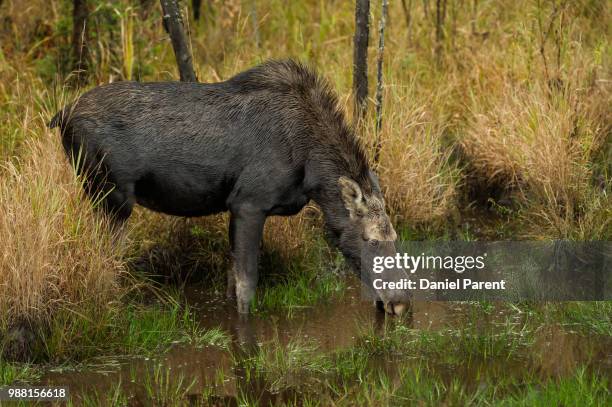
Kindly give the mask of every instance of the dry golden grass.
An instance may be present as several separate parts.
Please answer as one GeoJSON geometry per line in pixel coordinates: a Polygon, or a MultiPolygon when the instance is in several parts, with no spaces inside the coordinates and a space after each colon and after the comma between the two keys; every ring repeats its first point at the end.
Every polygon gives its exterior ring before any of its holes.
{"type": "Polygon", "coordinates": [[[499,19],[488,33],[486,40],[454,53],[453,63],[446,67],[448,83],[463,100],[452,102],[462,119],[453,130],[466,167],[463,175],[471,186],[482,191],[506,189],[517,210],[515,220],[520,221],[519,238],[607,239],[610,235],[610,174],[604,167],[609,155],[611,101],[609,40],[594,35],[606,31],[605,22],[609,20],[609,9],[590,2],[553,3],[524,1],[515,3],[506,9],[498,9],[499,19]]]}
{"type": "MultiPolygon", "coordinates": [[[[164,277],[177,277],[181,280],[188,278],[209,278],[213,281],[224,283],[226,270],[231,264],[228,236],[229,214],[227,213],[199,218],[179,218],[156,213],[146,210],[138,209],[131,220],[132,228],[131,238],[132,244],[131,252],[137,264],[153,275],[164,277]]],[[[313,205],[309,205],[298,216],[286,217],[275,216],[267,219],[264,230],[263,243],[264,250],[279,256],[288,262],[292,257],[307,256],[314,234],[321,229],[322,223],[319,209],[313,205]]]]}
{"type": "Polygon", "coordinates": [[[468,175],[476,179],[481,188],[500,187],[510,191],[510,196],[520,209],[519,216],[524,226],[523,237],[542,238],[604,239],[610,234],[609,214],[612,206],[609,195],[612,185],[606,170],[595,172],[595,163],[610,146],[610,105],[612,90],[606,80],[599,80],[601,64],[594,63],[581,47],[575,47],[564,68],[570,72],[567,77],[550,80],[543,70],[528,82],[516,80],[507,66],[500,65],[504,83],[494,87],[488,84],[489,93],[479,95],[471,100],[469,120],[458,142],[467,164],[468,175]]]}
{"type": "Polygon", "coordinates": [[[214,283],[224,283],[226,270],[229,265],[228,214],[222,214],[199,218],[180,218],[153,212],[143,208],[137,207],[129,221],[131,228],[130,238],[131,244],[129,251],[131,267],[159,280],[165,281],[172,280],[181,284],[192,279],[198,280],[207,279],[214,283]]]}
{"type": "Polygon", "coordinates": [[[83,304],[94,308],[104,306],[114,300],[119,291],[119,279],[124,271],[124,250],[126,246],[120,236],[109,233],[108,220],[95,212],[90,203],[84,196],[79,182],[68,166],[54,134],[46,134],[42,138],[25,142],[28,152],[19,160],[4,163],[0,172],[0,239],[3,243],[0,250],[0,322],[4,325],[24,320],[34,322],[47,321],[59,308],[66,307],[77,311],[83,304]]]}
{"type": "Polygon", "coordinates": [[[589,175],[584,165],[589,156],[589,149],[596,147],[591,138],[585,139],[586,133],[576,134],[575,130],[576,114],[561,100],[556,104],[547,97],[524,91],[508,89],[505,95],[498,100],[489,112],[475,114],[469,130],[460,142],[474,172],[489,183],[494,184],[498,183],[517,188],[529,186],[534,193],[553,196],[560,200],[572,202],[580,192],[576,189],[587,185],[589,175]]]}
{"type": "MultiPolygon", "coordinates": [[[[436,123],[425,105],[417,106],[410,103],[408,96],[402,97],[390,92],[387,97],[393,99],[386,113],[380,135],[381,146],[379,163],[376,167],[387,203],[388,209],[397,221],[412,224],[431,224],[440,222],[452,215],[456,207],[458,176],[449,161],[451,151],[442,145],[444,124],[436,123]]],[[[374,144],[377,137],[373,129],[368,129],[367,136],[370,145],[374,144]]]]}
{"type": "Polygon", "coordinates": [[[268,250],[273,251],[288,260],[292,257],[300,254],[306,255],[312,242],[313,236],[323,225],[320,209],[314,205],[307,205],[299,215],[291,217],[282,217],[276,216],[268,218],[264,230],[264,247],[268,250]]]}
{"type": "MultiPolygon", "coordinates": [[[[587,2],[574,2],[555,12],[550,3],[525,0],[502,5],[496,2],[479,4],[476,9],[451,2],[447,11],[442,42],[438,45],[435,38],[435,4],[412,3],[412,24],[407,30],[400,2],[391,4],[385,55],[385,89],[381,160],[378,169],[390,209],[397,219],[412,224],[436,222],[456,213],[460,180],[449,161],[450,147],[442,143],[445,136],[453,136],[465,150],[472,176],[476,176],[484,183],[502,183],[535,193],[557,203],[588,199],[588,168],[583,164],[588,161],[555,135],[568,129],[577,115],[571,108],[551,107],[545,96],[531,92],[557,77],[574,77],[577,69],[594,82],[610,73],[605,68],[608,44],[596,35],[604,30],[609,10],[587,2]],[[526,134],[520,123],[532,113],[550,127],[526,134]],[[553,163],[564,166],[561,171],[542,172],[542,168],[553,163]],[[550,23],[557,29],[544,38],[541,33],[550,23]],[[549,178],[531,177],[526,173],[549,174],[549,178]],[[539,51],[542,44],[546,61],[545,65],[539,51]],[[528,158],[523,151],[539,151],[528,158]]],[[[288,6],[277,0],[245,4],[240,2],[214,2],[204,7],[202,23],[188,22],[196,69],[202,82],[221,80],[264,59],[293,57],[308,61],[333,83],[345,107],[350,107],[353,18],[353,5],[349,2],[296,2],[288,6]],[[254,6],[258,16],[257,35],[252,17],[254,6]]],[[[145,80],[171,79],[176,69],[171,50],[162,29],[156,4],[146,21],[134,21],[114,43],[103,25],[96,28],[98,39],[91,50],[93,57],[92,76],[97,84],[129,76],[124,67],[133,65],[135,77],[145,80]],[[135,51],[126,55],[123,45],[129,37],[147,39],[134,42],[135,51]]],[[[46,49],[56,53],[62,37],[33,32],[30,28],[39,16],[33,9],[28,12],[10,0],[4,12],[26,29],[25,34],[16,26],[3,33],[5,40],[20,39],[7,49],[12,54],[8,64],[15,67],[30,66],[46,49]]],[[[287,251],[297,246],[301,220],[272,220],[266,239],[287,243],[287,251]],[[277,238],[289,232],[287,240],[277,238]]],[[[103,13],[132,16],[131,2],[118,0],[98,9],[94,17],[97,25],[104,21],[103,13]]],[[[18,107],[23,104],[26,114],[36,114],[31,102],[15,97],[16,90],[9,89],[7,99],[16,108],[5,117],[23,116],[18,107]]],[[[53,3],[53,12],[44,18],[46,30],[61,26],[67,6],[53,3]]],[[[372,38],[369,56],[373,62],[376,54],[376,24],[380,11],[376,3],[372,8],[372,38]]],[[[605,94],[590,92],[577,98],[580,103],[605,100],[605,94]]],[[[361,136],[368,145],[373,145],[374,133],[369,126],[361,136]]],[[[600,127],[608,119],[605,112],[595,120],[600,127]]],[[[370,89],[373,94],[374,63],[370,67],[370,89]]],[[[18,78],[14,77],[14,88],[19,89],[18,78]]],[[[18,134],[15,139],[28,138],[27,134],[18,134]]],[[[586,79],[575,86],[586,85],[586,79]]]]}
{"type": "MultiPolygon", "coordinates": [[[[514,192],[512,196],[523,209],[522,216],[540,230],[537,235],[562,238],[581,237],[603,238],[596,230],[584,230],[576,235],[574,229],[587,221],[591,211],[598,211],[600,206],[605,203],[605,191],[610,185],[594,187],[591,160],[595,153],[602,147],[603,139],[588,117],[562,99],[551,100],[539,93],[508,90],[506,95],[499,100],[488,113],[475,115],[468,132],[460,142],[469,161],[471,170],[486,184],[504,186],[514,192]],[[597,197],[597,188],[601,188],[601,198],[597,197]]],[[[603,228],[609,220],[603,219],[603,228]]]]}

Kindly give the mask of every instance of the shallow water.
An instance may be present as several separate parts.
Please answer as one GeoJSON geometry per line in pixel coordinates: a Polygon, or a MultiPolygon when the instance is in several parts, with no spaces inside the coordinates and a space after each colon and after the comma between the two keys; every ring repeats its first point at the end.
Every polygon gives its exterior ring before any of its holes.
{"type": "MultiPolygon", "coordinates": [[[[377,311],[372,304],[359,300],[360,291],[350,286],[342,300],[330,304],[295,312],[292,316],[276,314],[263,316],[250,316],[246,322],[237,314],[235,305],[221,297],[209,294],[203,288],[191,286],[184,289],[187,301],[203,328],[219,328],[231,334],[233,355],[239,357],[248,357],[248,349],[262,343],[275,340],[284,345],[293,340],[301,340],[305,342],[315,342],[322,352],[336,350],[350,346],[361,331],[373,323],[384,324],[385,316],[377,311]]],[[[172,372],[172,378],[183,377],[187,385],[191,385],[194,394],[200,393],[205,386],[213,386],[215,394],[225,403],[236,399],[239,392],[247,390],[255,399],[276,399],[277,395],[267,394],[264,383],[242,381],[240,363],[233,359],[231,353],[215,347],[196,348],[179,344],[162,356],[150,359],[138,358],[120,361],[100,360],[100,367],[82,371],[49,372],[41,379],[45,384],[69,386],[72,396],[95,391],[102,395],[108,392],[121,380],[124,392],[132,395],[136,401],[147,397],[138,380],[156,369],[172,372]],[[219,383],[218,373],[221,369],[226,379],[219,383]]]]}
{"type": "MultiPolygon", "coordinates": [[[[350,286],[343,298],[332,303],[297,311],[291,316],[283,314],[252,316],[246,322],[239,317],[233,304],[220,297],[207,294],[201,287],[186,287],[185,293],[187,300],[204,328],[220,328],[232,336],[231,353],[215,347],[197,348],[178,344],[167,353],[157,358],[137,358],[125,360],[101,360],[99,367],[89,367],[83,371],[48,372],[42,379],[44,384],[69,386],[76,403],[84,394],[106,395],[121,384],[122,392],[130,397],[130,405],[147,405],[147,387],[142,382],[154,380],[156,386],[188,389],[186,397],[195,397],[208,392],[209,398],[223,405],[237,405],[238,397],[246,395],[263,406],[298,397],[294,392],[275,394],[269,392],[270,384],[246,374],[242,361],[252,356],[251,350],[266,342],[275,341],[283,345],[293,340],[316,343],[320,352],[331,352],[347,348],[355,344],[358,337],[368,330],[382,333],[387,322],[398,323],[377,310],[372,304],[361,300],[359,287],[350,286]]],[[[528,359],[514,358],[492,364],[490,360],[449,366],[441,364],[435,368],[449,380],[462,376],[467,389],[482,385],[478,381],[484,372],[492,376],[516,374],[518,378],[527,367],[541,377],[559,377],[571,374],[577,367],[585,365],[608,374],[612,373],[611,340],[583,336],[557,325],[542,325],[536,330],[528,359]]],[[[506,307],[486,313],[475,309],[472,304],[444,302],[414,302],[411,319],[402,322],[417,330],[444,330],[456,328],[471,323],[489,327],[499,325],[501,329],[510,316],[520,323],[522,315],[509,315],[506,307]],[[481,312],[477,318],[469,313],[481,312]]],[[[410,363],[387,357],[376,357],[371,360],[373,365],[389,373],[393,377],[400,363],[410,363]]],[[[427,362],[436,367],[435,360],[427,362]]]]}

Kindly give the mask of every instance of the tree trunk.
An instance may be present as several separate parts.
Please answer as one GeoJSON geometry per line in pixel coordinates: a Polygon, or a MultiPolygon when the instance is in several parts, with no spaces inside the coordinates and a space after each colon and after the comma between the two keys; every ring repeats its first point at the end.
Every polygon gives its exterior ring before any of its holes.
{"type": "Polygon", "coordinates": [[[162,11],[165,30],[169,33],[178,67],[181,81],[192,82],[196,82],[197,80],[192,62],[192,57],[183,25],[183,22],[178,4],[178,0],[161,0],[162,11]]]}
{"type": "Polygon", "coordinates": [[[384,33],[385,29],[388,5],[388,0],[382,0],[382,8],[381,17],[379,25],[379,42],[377,60],[377,74],[376,103],[376,141],[374,158],[374,162],[378,163],[381,147],[380,131],[382,126],[382,99],[383,77],[383,66],[384,44],[384,33]]]}
{"type": "Polygon", "coordinates": [[[472,7],[471,29],[471,31],[472,36],[473,36],[477,33],[476,24],[478,11],[478,0],[473,0],[472,7]]]}
{"type": "Polygon", "coordinates": [[[139,14],[141,19],[144,20],[149,16],[152,7],[154,3],[154,0],[139,0],[140,7],[139,8],[139,14]]]}
{"type": "Polygon", "coordinates": [[[81,83],[85,80],[89,57],[88,50],[88,26],[87,24],[89,12],[87,2],[87,0],[73,0],[73,22],[72,45],[72,68],[75,73],[77,82],[81,83]]]}
{"type": "Polygon", "coordinates": [[[435,54],[437,63],[440,64],[441,62],[442,48],[442,43],[444,39],[444,26],[446,14],[446,0],[436,0],[436,27],[435,31],[436,37],[435,54]]]}
{"type": "Polygon", "coordinates": [[[367,62],[367,54],[369,39],[369,22],[370,0],[356,0],[355,19],[354,51],[353,72],[353,87],[355,99],[355,122],[363,118],[366,112],[368,89],[367,62]]]}
{"type": "Polygon", "coordinates": [[[423,7],[425,20],[429,20],[429,0],[423,0],[423,7]]]}
{"type": "Polygon", "coordinates": [[[412,17],[411,19],[412,5],[412,0],[408,0],[408,3],[406,3],[406,0],[401,0],[401,3],[406,23],[406,26],[408,42],[410,43],[411,39],[411,23],[412,17]]]}
{"type": "Polygon", "coordinates": [[[250,3],[250,8],[251,8],[250,12],[254,35],[256,47],[260,49],[261,43],[261,41],[259,29],[259,21],[258,17],[256,1],[255,0],[251,0],[250,3]]]}
{"type": "Polygon", "coordinates": [[[199,21],[201,13],[201,0],[192,0],[192,4],[194,20],[197,21],[199,21]]]}

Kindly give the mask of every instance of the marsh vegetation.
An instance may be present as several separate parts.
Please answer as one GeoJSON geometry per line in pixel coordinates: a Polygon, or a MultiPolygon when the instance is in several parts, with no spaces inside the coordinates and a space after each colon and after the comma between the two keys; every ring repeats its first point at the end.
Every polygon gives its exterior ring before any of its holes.
{"type": "MultiPolygon", "coordinates": [[[[612,316],[610,302],[576,303],[416,303],[411,318],[386,319],[367,303],[361,303],[358,283],[347,271],[342,257],[326,244],[320,210],[312,204],[295,217],[267,220],[253,317],[245,324],[223,298],[228,261],[227,214],[198,219],[174,218],[139,209],[121,231],[113,230],[82,192],[81,185],[62,152],[59,137],[45,125],[66,101],[98,84],[122,80],[177,80],[179,75],[157,2],[120,0],[90,1],[86,71],[75,80],[71,51],[72,1],[0,1],[0,243],[0,383],[65,384],[71,387],[73,405],[483,405],[605,405],[610,403],[612,316]]],[[[363,119],[354,121],[360,137],[375,164],[400,239],[523,240],[608,240],[612,237],[610,7],[605,1],[452,1],[390,2],[385,30],[381,128],[376,130],[374,101],[368,98],[363,119]]],[[[192,5],[182,1],[196,75],[200,82],[217,82],[267,59],[292,57],[311,64],[332,83],[349,118],[353,122],[352,69],[355,4],[343,1],[214,1],[203,3],[199,20],[192,19],[192,5]]],[[[371,27],[377,27],[381,12],[380,3],[371,2],[371,27]]],[[[376,61],[376,32],[371,28],[369,61],[376,61]]],[[[376,66],[369,64],[369,95],[374,95],[376,66]]]]}

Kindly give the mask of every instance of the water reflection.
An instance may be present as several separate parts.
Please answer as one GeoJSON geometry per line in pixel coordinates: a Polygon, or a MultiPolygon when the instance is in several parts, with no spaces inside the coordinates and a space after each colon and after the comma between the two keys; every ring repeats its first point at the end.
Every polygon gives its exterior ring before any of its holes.
{"type": "MultiPolygon", "coordinates": [[[[426,330],[444,332],[474,324],[481,326],[494,333],[496,329],[503,329],[509,318],[515,318],[517,323],[521,323],[522,315],[508,314],[508,307],[492,304],[488,313],[472,304],[461,303],[416,301],[413,305],[411,314],[400,321],[377,310],[372,303],[362,302],[359,297],[359,289],[351,288],[342,300],[298,312],[291,319],[286,315],[271,315],[243,317],[237,314],[234,307],[218,297],[206,295],[202,288],[192,287],[185,290],[190,304],[195,309],[204,328],[220,328],[231,335],[232,340],[229,351],[213,347],[200,348],[178,345],[159,358],[120,360],[110,366],[105,362],[102,368],[76,372],[50,372],[42,379],[46,384],[67,385],[77,398],[95,391],[99,394],[110,394],[119,387],[128,396],[130,405],[146,405],[151,395],[146,383],[154,387],[177,390],[180,385],[185,393],[183,397],[193,403],[206,395],[207,403],[215,405],[237,405],[244,401],[266,405],[299,400],[299,394],[292,391],[274,393],[270,391],[273,386],[254,370],[252,363],[264,347],[273,343],[282,348],[293,341],[316,343],[318,351],[325,353],[336,352],[355,345],[365,331],[381,337],[397,323],[417,331],[426,330]]],[[[579,366],[597,361],[599,368],[610,372],[610,341],[582,336],[557,325],[542,325],[535,333],[528,357],[523,359],[477,362],[450,367],[431,360],[426,361],[450,381],[457,377],[465,378],[466,384],[472,376],[476,382],[465,386],[479,387],[478,378],[485,374],[495,378],[530,369],[544,377],[569,375],[579,366]]],[[[393,378],[403,362],[383,357],[370,360],[374,367],[386,372],[393,378]]]]}

